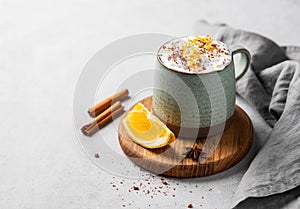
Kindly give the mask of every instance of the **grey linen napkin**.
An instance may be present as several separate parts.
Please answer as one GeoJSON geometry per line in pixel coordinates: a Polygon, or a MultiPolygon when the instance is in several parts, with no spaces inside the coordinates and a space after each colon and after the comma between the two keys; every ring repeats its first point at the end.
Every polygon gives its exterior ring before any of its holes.
{"type": "MultiPolygon", "coordinates": [[[[259,139],[260,141],[265,140],[265,143],[254,158],[242,179],[237,189],[233,202],[233,207],[240,208],[300,208],[300,98],[300,48],[296,47],[280,47],[275,43],[269,39],[257,34],[234,29],[225,25],[211,25],[202,21],[197,23],[196,33],[205,35],[209,33],[216,39],[223,41],[229,45],[236,44],[243,46],[249,50],[252,56],[251,65],[246,73],[237,83],[237,93],[259,112],[266,122],[272,129],[267,139],[259,139]]],[[[255,123],[256,117],[251,117],[252,122],[255,123]]]]}

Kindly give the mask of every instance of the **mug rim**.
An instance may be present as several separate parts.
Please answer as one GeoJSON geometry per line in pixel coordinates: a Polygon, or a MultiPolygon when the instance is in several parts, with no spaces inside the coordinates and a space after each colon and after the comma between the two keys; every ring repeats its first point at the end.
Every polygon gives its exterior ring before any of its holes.
{"type": "Polygon", "coordinates": [[[232,51],[229,46],[225,43],[221,41],[217,40],[216,41],[220,42],[226,45],[230,52],[231,62],[226,65],[222,68],[218,70],[211,71],[205,72],[206,71],[200,73],[192,72],[187,71],[187,72],[180,71],[166,66],[162,61],[158,55],[163,46],[167,43],[178,39],[181,39],[189,37],[190,36],[181,36],[169,40],[163,43],[159,48],[156,54],[156,57],[158,61],[162,66],[168,70],[179,73],[186,75],[202,75],[214,73],[219,72],[224,70],[230,65],[233,63],[233,55],[232,51]]]}

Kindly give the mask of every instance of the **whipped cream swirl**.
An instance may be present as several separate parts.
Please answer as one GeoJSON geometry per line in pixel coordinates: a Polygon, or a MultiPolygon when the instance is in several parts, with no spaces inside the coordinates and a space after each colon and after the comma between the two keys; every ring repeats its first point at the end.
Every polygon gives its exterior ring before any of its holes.
{"type": "Polygon", "coordinates": [[[230,64],[232,57],[231,51],[226,44],[219,41],[213,39],[208,35],[206,36],[196,36],[180,38],[174,39],[167,42],[159,49],[158,54],[158,58],[159,62],[167,68],[180,72],[194,74],[199,74],[206,73],[223,70],[226,66],[230,64]]]}

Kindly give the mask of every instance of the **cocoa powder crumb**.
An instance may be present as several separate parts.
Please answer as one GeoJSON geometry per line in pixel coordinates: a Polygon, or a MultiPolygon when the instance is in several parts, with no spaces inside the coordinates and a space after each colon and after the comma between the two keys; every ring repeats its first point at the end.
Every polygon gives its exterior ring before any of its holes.
{"type": "Polygon", "coordinates": [[[95,158],[99,158],[100,157],[99,153],[95,153],[94,156],[95,158]]]}
{"type": "Polygon", "coordinates": [[[169,185],[166,181],[162,181],[162,184],[167,185],[169,185]]]}
{"type": "Polygon", "coordinates": [[[139,190],[139,187],[135,186],[133,186],[134,191],[135,190],[139,190]]]}
{"type": "Polygon", "coordinates": [[[193,208],[193,205],[192,204],[188,204],[187,208],[188,207],[189,208],[193,208]]]}

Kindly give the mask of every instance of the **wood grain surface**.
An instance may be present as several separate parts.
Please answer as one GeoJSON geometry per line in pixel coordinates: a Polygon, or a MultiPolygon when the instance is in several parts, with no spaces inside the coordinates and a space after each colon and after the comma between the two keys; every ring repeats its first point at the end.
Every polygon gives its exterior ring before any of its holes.
{"type": "MultiPolygon", "coordinates": [[[[228,169],[242,160],[249,150],[252,144],[253,138],[253,126],[248,116],[240,107],[236,106],[233,121],[228,128],[225,129],[222,134],[200,139],[186,139],[178,138],[171,144],[162,148],[154,149],[147,149],[133,142],[124,129],[122,121],[133,107],[130,108],[122,117],[119,126],[118,134],[120,146],[126,155],[137,165],[145,169],[160,175],[176,177],[197,177],[211,175],[228,169]],[[206,153],[206,157],[201,158],[199,161],[194,161],[189,158],[185,158],[186,151],[192,146],[196,146],[202,149],[206,153]],[[207,146],[208,144],[215,146],[207,146]]],[[[148,97],[141,101],[151,112],[152,109],[152,97],[148,97]]]]}

